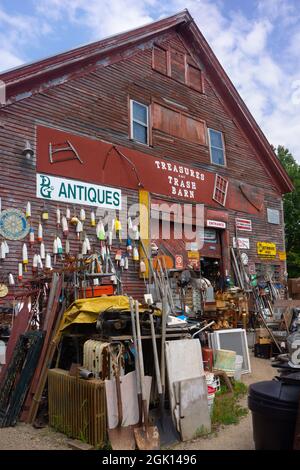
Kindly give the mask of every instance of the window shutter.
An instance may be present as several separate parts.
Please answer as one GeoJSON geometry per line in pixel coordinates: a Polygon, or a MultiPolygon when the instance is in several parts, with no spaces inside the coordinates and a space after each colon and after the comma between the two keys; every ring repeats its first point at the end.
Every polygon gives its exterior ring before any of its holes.
{"type": "Polygon", "coordinates": [[[187,64],[187,75],[188,85],[196,90],[200,92],[203,92],[203,88],[201,70],[197,68],[190,64],[187,64]]]}
{"type": "Polygon", "coordinates": [[[152,55],[153,53],[152,59],[152,63],[153,69],[154,69],[161,73],[166,74],[167,74],[167,51],[164,49],[158,46],[154,46],[153,48],[152,55]]]}
{"type": "Polygon", "coordinates": [[[170,51],[171,73],[172,78],[183,83],[185,83],[185,54],[171,48],[170,51]]]}
{"type": "Polygon", "coordinates": [[[182,138],[183,138],[192,142],[193,142],[204,145],[206,144],[206,135],[204,122],[199,121],[187,116],[183,115],[182,116],[181,124],[181,128],[182,138]]]}

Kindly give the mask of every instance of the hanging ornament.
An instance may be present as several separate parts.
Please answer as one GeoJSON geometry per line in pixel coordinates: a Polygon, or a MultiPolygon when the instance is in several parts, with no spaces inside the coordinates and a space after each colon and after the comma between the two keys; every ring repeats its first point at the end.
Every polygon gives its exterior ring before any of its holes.
{"type": "Polygon", "coordinates": [[[34,254],[33,258],[32,271],[35,272],[37,271],[38,265],[38,255],[36,254],[34,254]]]}
{"type": "MultiPolygon", "coordinates": [[[[14,277],[12,273],[9,273],[8,276],[8,283],[10,286],[14,286],[15,284],[15,282],[14,277]]],[[[21,265],[22,267],[22,264],[21,265]]]]}
{"type": "Polygon", "coordinates": [[[90,218],[90,224],[92,227],[96,226],[95,212],[93,211],[91,211],[90,218]]]}
{"type": "Polygon", "coordinates": [[[99,240],[104,241],[106,237],[105,236],[105,231],[104,226],[102,221],[99,221],[96,228],[96,233],[99,240]]]}
{"type": "Polygon", "coordinates": [[[53,254],[58,254],[58,247],[57,238],[55,238],[53,242],[53,254]]]}
{"type": "Polygon", "coordinates": [[[61,237],[57,237],[57,253],[61,255],[63,252],[62,242],[60,238],[61,237]]]}
{"type": "Polygon", "coordinates": [[[39,223],[38,228],[38,233],[37,240],[40,242],[42,242],[43,238],[43,228],[41,223],[39,223]]]}
{"type": "Polygon", "coordinates": [[[66,211],[66,216],[65,216],[67,220],[70,220],[71,218],[71,212],[69,208],[67,206],[66,211]]]}
{"type": "Polygon", "coordinates": [[[76,226],[77,239],[78,238],[79,240],[80,236],[80,232],[81,234],[83,230],[83,225],[81,221],[79,219],[76,226]]]}
{"type": "Polygon", "coordinates": [[[28,263],[28,255],[27,246],[24,242],[22,250],[22,256],[23,264],[26,266],[28,263]]]}
{"type": "Polygon", "coordinates": [[[29,202],[27,202],[26,209],[26,218],[32,217],[31,216],[31,203],[29,202]]]}
{"type": "Polygon", "coordinates": [[[136,246],[135,248],[134,246],[133,251],[133,260],[135,261],[139,261],[139,252],[136,246]]]}
{"type": "Polygon", "coordinates": [[[23,276],[23,267],[22,263],[18,263],[18,280],[22,280],[23,276]]]}
{"type": "Polygon", "coordinates": [[[142,259],[140,262],[140,273],[144,274],[146,271],[146,265],[144,261],[142,259]]]}
{"type": "Polygon", "coordinates": [[[68,254],[70,253],[70,244],[69,240],[66,240],[65,243],[65,253],[68,254]]]}
{"type": "Polygon", "coordinates": [[[104,260],[107,254],[107,250],[105,246],[103,246],[105,245],[101,246],[101,256],[103,260],[104,260]]]}
{"type": "Polygon", "coordinates": [[[45,259],[45,246],[43,242],[40,244],[40,255],[41,259],[45,259]]]}
{"type": "Polygon", "coordinates": [[[82,207],[80,210],[80,219],[81,221],[85,221],[86,217],[85,211],[82,207]]]}
{"type": "Polygon", "coordinates": [[[87,253],[87,247],[86,240],[84,240],[82,244],[82,249],[81,253],[82,255],[86,255],[87,253]]]}
{"type": "Polygon", "coordinates": [[[139,230],[137,225],[135,225],[132,227],[133,235],[133,240],[138,241],[140,237],[139,234],[139,230]]]}
{"type": "Polygon", "coordinates": [[[46,255],[46,261],[45,265],[46,269],[50,269],[52,268],[51,257],[51,256],[48,252],[46,255]]]}
{"type": "Polygon", "coordinates": [[[4,242],[2,242],[0,248],[0,259],[5,259],[6,253],[5,246],[4,242]]]}
{"type": "Polygon", "coordinates": [[[29,241],[30,245],[33,245],[34,243],[34,229],[31,227],[29,231],[29,241]]]}
{"type": "Polygon", "coordinates": [[[128,270],[129,266],[129,261],[127,255],[124,259],[124,270],[128,270]]]}
{"type": "Polygon", "coordinates": [[[68,223],[66,216],[62,216],[62,220],[61,221],[62,225],[62,229],[64,237],[67,237],[69,232],[68,223]]]}
{"type": "Polygon", "coordinates": [[[126,247],[128,253],[131,253],[132,251],[132,241],[129,237],[127,240],[126,247]]]}

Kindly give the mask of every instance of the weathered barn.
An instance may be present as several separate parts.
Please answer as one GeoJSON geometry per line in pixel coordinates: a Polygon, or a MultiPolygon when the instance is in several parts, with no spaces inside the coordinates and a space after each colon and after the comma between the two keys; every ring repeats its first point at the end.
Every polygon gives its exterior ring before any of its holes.
{"type": "MultiPolygon", "coordinates": [[[[35,240],[15,235],[16,240],[7,239],[10,252],[1,261],[1,282],[7,284],[9,272],[20,286],[32,277],[33,254],[39,253],[38,224],[42,224],[45,253],[52,253],[54,237],[64,238],[61,223],[57,224],[57,208],[64,215],[68,206],[72,216],[79,216],[80,209],[86,209],[84,233],[88,234],[92,251],[100,246],[95,229],[90,223],[89,212],[98,208],[96,219],[100,216],[99,208],[117,209],[124,230],[128,214],[124,211],[125,195],[129,206],[140,201],[150,202],[154,218],[158,203],[165,203],[165,209],[174,202],[190,205],[190,226],[196,227],[196,204],[204,204],[205,227],[204,244],[200,251],[205,277],[213,276],[215,265],[223,277],[230,274],[230,248],[237,236],[250,273],[262,274],[265,268],[279,279],[286,272],[282,195],[292,190],[292,184],[265,137],[187,10],[157,22],[0,74],[0,80],[5,83],[6,101],[0,110],[0,145],[1,165],[0,194],[3,213],[9,209],[17,209],[25,212],[27,203],[31,202],[31,214],[25,222],[34,232],[35,240]],[[23,278],[17,281],[18,263],[22,263],[22,250],[24,242],[28,244],[28,263],[23,263],[23,278]],[[46,212],[49,220],[41,215],[46,212]]],[[[162,251],[172,258],[175,266],[198,263],[195,247],[186,238],[166,240],[161,236],[156,242],[162,251]]],[[[129,259],[129,269],[122,272],[123,290],[137,296],[144,292],[144,282],[139,273],[139,263],[129,259]]],[[[76,236],[75,227],[69,226],[70,253],[81,253],[82,235],[76,236]]],[[[10,229],[17,233],[10,223],[22,224],[22,220],[2,218],[0,228],[3,242],[10,229]]],[[[112,245],[115,252],[119,248],[126,254],[126,239],[112,245]]],[[[145,240],[148,229],[147,220],[143,219],[140,229],[145,240]]],[[[171,213],[171,232],[173,236],[177,217],[171,213]]]]}

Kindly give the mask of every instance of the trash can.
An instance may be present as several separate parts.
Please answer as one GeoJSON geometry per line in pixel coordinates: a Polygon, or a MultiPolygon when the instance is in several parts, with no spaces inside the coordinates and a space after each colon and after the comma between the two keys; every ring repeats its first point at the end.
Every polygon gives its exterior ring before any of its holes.
{"type": "Polygon", "coordinates": [[[256,450],[285,450],[292,449],[300,394],[300,385],[287,384],[277,380],[259,382],[249,386],[248,405],[252,413],[253,435],[256,450]]]}

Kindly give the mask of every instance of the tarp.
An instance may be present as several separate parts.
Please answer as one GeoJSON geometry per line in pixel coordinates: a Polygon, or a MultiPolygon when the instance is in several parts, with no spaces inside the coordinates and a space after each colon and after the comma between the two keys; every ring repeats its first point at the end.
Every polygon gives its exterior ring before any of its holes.
{"type": "MultiPolygon", "coordinates": [[[[99,314],[110,308],[110,311],[117,310],[123,310],[130,311],[129,297],[120,295],[118,296],[107,296],[83,299],[79,299],[72,303],[65,312],[62,319],[59,330],[60,332],[72,324],[75,323],[79,324],[96,323],[98,318],[99,314]]],[[[147,310],[141,307],[141,304],[139,310],[141,314],[147,310]]],[[[160,316],[160,311],[156,308],[155,314],[160,316]]]]}

